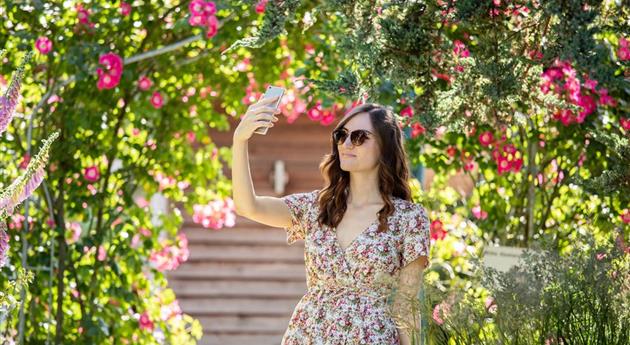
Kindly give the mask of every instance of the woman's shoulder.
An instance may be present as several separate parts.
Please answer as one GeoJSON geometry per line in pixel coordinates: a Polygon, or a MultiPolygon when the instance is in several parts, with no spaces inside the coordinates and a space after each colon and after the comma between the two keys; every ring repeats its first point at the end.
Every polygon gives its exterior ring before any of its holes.
{"type": "Polygon", "coordinates": [[[397,210],[404,214],[410,213],[416,211],[418,211],[423,206],[421,204],[417,203],[412,200],[408,200],[397,197],[393,197],[394,203],[395,206],[397,210]]]}
{"type": "Polygon", "coordinates": [[[395,212],[398,219],[404,222],[408,222],[423,216],[426,215],[426,211],[424,207],[419,203],[417,203],[412,200],[407,200],[400,198],[394,197],[395,212]]]}

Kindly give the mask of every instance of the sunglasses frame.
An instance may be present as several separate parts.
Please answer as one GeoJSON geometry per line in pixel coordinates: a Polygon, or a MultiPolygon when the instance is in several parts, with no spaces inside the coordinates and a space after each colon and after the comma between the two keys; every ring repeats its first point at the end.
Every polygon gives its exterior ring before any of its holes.
{"type": "Polygon", "coordinates": [[[348,134],[348,130],[344,127],[343,127],[333,131],[332,136],[333,141],[336,145],[340,145],[344,143],[348,136],[350,136],[351,142],[353,146],[359,146],[363,144],[368,138],[369,140],[369,136],[374,134],[368,130],[360,129],[354,130],[348,134]],[[345,132],[344,136],[338,140],[337,139],[335,134],[339,132],[345,132]]]}

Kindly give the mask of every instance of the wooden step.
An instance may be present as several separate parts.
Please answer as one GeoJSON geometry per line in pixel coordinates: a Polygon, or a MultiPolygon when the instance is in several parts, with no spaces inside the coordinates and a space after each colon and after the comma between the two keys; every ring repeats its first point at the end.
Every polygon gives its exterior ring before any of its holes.
{"type": "Polygon", "coordinates": [[[207,229],[196,223],[196,227],[186,227],[182,229],[189,241],[198,244],[227,244],[254,245],[258,244],[281,245],[287,245],[286,242],[287,235],[285,230],[280,228],[260,227],[242,227],[226,228],[219,230],[207,229]]]}
{"type": "Polygon", "coordinates": [[[269,334],[276,335],[285,331],[288,325],[290,317],[284,316],[203,316],[198,318],[203,328],[205,333],[236,334],[269,334]]]}
{"type": "Polygon", "coordinates": [[[223,280],[240,281],[259,281],[304,282],[306,278],[306,271],[303,263],[258,263],[254,264],[250,263],[226,262],[222,263],[217,262],[197,263],[186,262],[177,269],[168,273],[169,282],[174,282],[178,280],[183,280],[196,281],[200,280],[217,281],[223,280]]]}
{"type": "Polygon", "coordinates": [[[247,262],[251,263],[270,262],[279,262],[304,263],[304,250],[303,246],[290,245],[227,245],[203,244],[189,243],[188,247],[190,252],[188,262],[206,262],[210,261],[219,262],[247,262]]]}
{"type": "Polygon", "coordinates": [[[242,335],[220,334],[208,334],[210,335],[205,335],[201,342],[197,343],[200,345],[279,345],[281,342],[282,334],[270,335],[242,335]]]}
{"type": "Polygon", "coordinates": [[[236,316],[240,315],[259,316],[283,316],[290,315],[299,301],[299,298],[277,298],[273,299],[265,298],[202,298],[196,299],[188,298],[179,300],[180,307],[192,316],[204,316],[225,315],[236,316]]]}
{"type": "Polygon", "coordinates": [[[175,280],[170,283],[171,288],[176,289],[178,298],[223,298],[249,297],[256,298],[295,298],[300,299],[306,292],[306,285],[305,281],[253,281],[231,280],[209,281],[199,281],[175,280]]]}

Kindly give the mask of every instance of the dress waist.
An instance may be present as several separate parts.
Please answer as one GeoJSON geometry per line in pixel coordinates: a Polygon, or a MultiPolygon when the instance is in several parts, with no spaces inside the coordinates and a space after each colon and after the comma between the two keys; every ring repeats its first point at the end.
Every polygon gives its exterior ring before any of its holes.
{"type": "Polygon", "coordinates": [[[377,286],[365,284],[353,284],[336,281],[327,281],[321,280],[308,288],[307,294],[311,294],[316,295],[318,299],[323,298],[338,298],[347,295],[358,295],[377,300],[385,300],[389,297],[390,290],[377,286]]]}

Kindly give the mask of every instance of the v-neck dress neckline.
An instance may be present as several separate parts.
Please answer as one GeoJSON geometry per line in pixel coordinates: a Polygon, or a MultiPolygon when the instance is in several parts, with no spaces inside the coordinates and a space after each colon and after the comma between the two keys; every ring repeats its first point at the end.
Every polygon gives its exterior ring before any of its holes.
{"type": "Polygon", "coordinates": [[[363,230],[356,236],[353,238],[346,248],[343,248],[340,243],[339,240],[337,232],[337,227],[331,227],[334,239],[335,244],[341,251],[344,255],[349,250],[358,239],[370,231],[374,225],[378,225],[379,224],[379,220],[377,217],[377,219],[373,221],[363,230]]]}
{"type": "MultiPolygon", "coordinates": [[[[337,227],[328,227],[331,229],[334,242],[335,246],[340,250],[344,257],[347,253],[350,248],[362,237],[370,232],[374,226],[378,226],[380,222],[379,217],[373,221],[364,229],[356,236],[353,238],[346,248],[343,248],[340,243],[337,232],[337,227]]],[[[392,196],[391,199],[394,204],[394,207],[396,207],[396,203],[397,197],[392,196]]]]}

